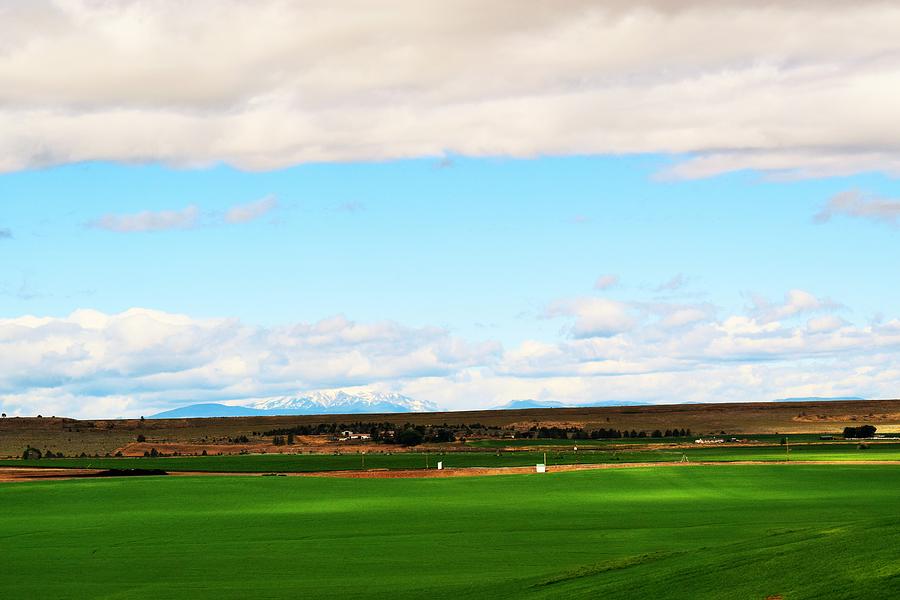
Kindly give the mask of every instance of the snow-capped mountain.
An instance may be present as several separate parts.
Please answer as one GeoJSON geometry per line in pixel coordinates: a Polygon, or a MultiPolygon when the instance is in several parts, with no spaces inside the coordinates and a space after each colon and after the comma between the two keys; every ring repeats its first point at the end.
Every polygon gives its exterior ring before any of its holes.
{"type": "Polygon", "coordinates": [[[268,411],[289,411],[293,413],[314,414],[337,413],[422,412],[434,411],[438,408],[432,403],[418,400],[393,392],[360,391],[351,393],[340,390],[330,390],[311,392],[296,396],[288,396],[264,399],[250,404],[251,408],[268,411]]]}
{"type": "Polygon", "coordinates": [[[305,393],[301,395],[266,398],[248,402],[242,405],[228,405],[211,403],[190,405],[152,415],[150,418],[198,418],[209,417],[290,415],[311,414],[346,414],[428,412],[440,410],[431,402],[416,400],[400,394],[388,392],[328,390],[305,393]]]}

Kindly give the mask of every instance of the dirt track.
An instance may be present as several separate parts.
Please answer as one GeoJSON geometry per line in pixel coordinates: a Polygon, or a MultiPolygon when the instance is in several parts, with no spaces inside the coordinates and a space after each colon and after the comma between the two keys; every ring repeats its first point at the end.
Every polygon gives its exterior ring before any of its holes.
{"type": "MultiPolygon", "coordinates": [[[[277,476],[304,477],[361,478],[425,478],[448,477],[471,477],[536,473],[534,467],[479,468],[392,470],[354,470],[278,473],[277,476]]],[[[889,461],[865,460],[861,461],[744,461],[718,462],[662,462],[556,465],[548,466],[548,473],[553,473],[589,470],[655,467],[687,467],[745,465],[900,465],[900,461],[889,461]]],[[[63,480],[96,476],[102,470],[96,469],[70,469],[2,467],[0,471],[0,483],[31,481],[63,480]]],[[[228,472],[174,471],[168,476],[265,476],[274,474],[262,472],[228,472]]]]}

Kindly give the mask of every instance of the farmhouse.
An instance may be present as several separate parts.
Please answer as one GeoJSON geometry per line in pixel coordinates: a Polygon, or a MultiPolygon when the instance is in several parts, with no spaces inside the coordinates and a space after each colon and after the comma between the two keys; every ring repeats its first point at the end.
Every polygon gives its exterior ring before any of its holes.
{"type": "Polygon", "coordinates": [[[721,438],[711,438],[709,439],[699,438],[695,440],[695,444],[713,444],[724,443],[725,440],[721,438]]]}
{"type": "Polygon", "coordinates": [[[371,435],[367,433],[358,433],[350,431],[342,431],[340,439],[341,441],[356,440],[365,441],[371,439],[371,435]]]}

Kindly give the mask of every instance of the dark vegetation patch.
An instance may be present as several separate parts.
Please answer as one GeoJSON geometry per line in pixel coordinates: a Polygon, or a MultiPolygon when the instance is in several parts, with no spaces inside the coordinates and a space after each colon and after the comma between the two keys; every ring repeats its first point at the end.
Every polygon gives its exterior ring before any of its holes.
{"type": "Polygon", "coordinates": [[[124,468],[124,469],[115,468],[101,471],[91,475],[93,477],[116,477],[139,476],[150,476],[169,475],[166,471],[159,469],[124,468]]]}

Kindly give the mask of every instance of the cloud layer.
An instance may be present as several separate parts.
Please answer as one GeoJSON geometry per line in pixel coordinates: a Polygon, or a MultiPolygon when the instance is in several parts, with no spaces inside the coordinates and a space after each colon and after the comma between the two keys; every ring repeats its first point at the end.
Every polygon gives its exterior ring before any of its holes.
{"type": "Polygon", "coordinates": [[[249,326],[233,319],[199,319],[147,309],[132,309],[115,315],[82,309],[62,318],[27,316],[0,321],[0,407],[9,414],[59,414],[100,417],[147,414],[176,405],[207,401],[235,401],[292,394],[315,389],[357,386],[397,391],[453,409],[484,408],[527,397],[578,402],[609,400],[639,400],[653,402],[754,401],[793,396],[857,395],[895,397],[900,381],[900,319],[856,325],[837,315],[841,305],[796,289],[779,302],[758,300],[746,313],[721,315],[718,308],[704,304],[624,302],[598,298],[579,298],[552,303],[544,317],[561,321],[564,334],[555,341],[528,339],[506,350],[497,342],[469,342],[439,328],[415,328],[392,322],[360,323],[338,316],[316,322],[270,327],[249,326]]]}
{"type": "Polygon", "coordinates": [[[900,174],[900,143],[894,134],[900,119],[894,100],[900,92],[900,6],[882,2],[712,2],[708,0],[652,0],[639,3],[572,1],[559,2],[396,0],[383,4],[280,1],[110,2],[36,0],[28,3],[5,3],[0,12],[0,172],[84,160],[151,161],[190,166],[224,161],[245,169],[271,169],[306,161],[373,160],[453,154],[526,157],[551,154],[665,152],[690,156],[666,170],[666,177],[692,178],[749,168],[800,177],[874,170],[900,174]]]}
{"type": "MultiPolygon", "coordinates": [[[[143,211],[133,214],[107,214],[87,223],[88,227],[121,233],[131,233],[152,232],[195,228],[201,224],[201,212],[197,206],[191,205],[179,210],[143,211]]],[[[209,215],[206,220],[208,224],[241,224],[256,220],[275,210],[279,206],[275,196],[267,196],[258,200],[232,206],[223,214],[209,215]]]]}
{"type": "Polygon", "coordinates": [[[868,196],[857,190],[849,190],[835,195],[830,199],[820,212],[815,215],[814,221],[820,223],[828,222],[835,216],[843,216],[866,219],[895,226],[900,225],[900,200],[868,196]]]}
{"type": "Polygon", "coordinates": [[[148,232],[178,229],[190,229],[197,225],[200,213],[198,208],[193,204],[181,210],[143,211],[138,213],[125,215],[108,214],[88,223],[89,227],[122,233],[148,232]]]}

